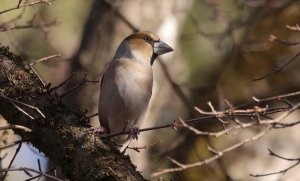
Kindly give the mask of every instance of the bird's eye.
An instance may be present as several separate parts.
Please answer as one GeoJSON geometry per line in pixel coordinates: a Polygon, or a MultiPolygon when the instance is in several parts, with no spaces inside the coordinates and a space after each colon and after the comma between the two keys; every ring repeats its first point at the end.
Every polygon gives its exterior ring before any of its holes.
{"type": "Polygon", "coordinates": [[[154,45],[154,43],[153,39],[148,36],[144,36],[144,40],[149,43],[149,44],[154,45]]]}

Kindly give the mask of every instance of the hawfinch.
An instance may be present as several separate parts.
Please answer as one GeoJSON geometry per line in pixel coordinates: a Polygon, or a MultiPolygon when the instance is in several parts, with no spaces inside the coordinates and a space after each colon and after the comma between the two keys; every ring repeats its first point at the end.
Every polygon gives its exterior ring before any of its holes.
{"type": "MultiPolygon", "coordinates": [[[[113,59],[104,73],[102,79],[100,88],[101,90],[99,101],[99,116],[100,124],[107,134],[112,133],[118,133],[124,131],[130,131],[137,130],[143,120],[148,107],[152,92],[153,77],[152,70],[152,65],[157,56],[173,51],[173,50],[170,46],[163,42],[154,34],[151,32],[146,31],[142,32],[137,32],[129,36],[122,41],[117,50],[113,59]]],[[[137,132],[134,134],[124,135],[111,138],[119,146],[120,151],[124,151],[132,138],[137,138],[137,132]]]]}

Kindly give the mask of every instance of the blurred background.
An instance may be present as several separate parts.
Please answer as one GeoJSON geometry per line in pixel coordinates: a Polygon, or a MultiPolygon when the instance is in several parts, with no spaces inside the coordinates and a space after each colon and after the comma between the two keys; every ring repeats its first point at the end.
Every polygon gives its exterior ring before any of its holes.
{"type": "MultiPolygon", "coordinates": [[[[152,31],[174,48],[174,52],[163,56],[153,64],[154,78],[155,79],[151,104],[143,128],[167,124],[178,118],[189,119],[201,116],[192,108],[196,106],[208,111],[207,101],[211,101],[217,111],[226,109],[223,99],[228,99],[232,105],[237,105],[251,101],[253,95],[260,98],[273,96],[300,90],[300,63],[297,59],[280,72],[262,80],[253,81],[253,79],[270,72],[273,68],[281,65],[299,53],[298,46],[288,46],[269,39],[271,35],[290,41],[299,41],[300,32],[288,30],[285,26],[299,24],[300,14],[300,1],[286,0],[153,0],[96,0],[92,1],[70,0],[49,0],[51,6],[43,3],[0,14],[0,44],[9,47],[11,51],[21,56],[28,63],[43,57],[58,54],[62,56],[35,65],[34,68],[45,82],[56,86],[74,73],[67,85],[57,91],[62,94],[80,82],[86,72],[89,80],[100,80],[104,69],[113,56],[119,43],[136,29],[152,31]]],[[[297,126],[290,128],[272,131],[260,139],[228,153],[216,161],[202,166],[171,174],[163,175],[160,179],[187,180],[300,180],[299,167],[292,169],[284,175],[279,174],[266,177],[252,177],[248,174],[272,172],[287,168],[291,163],[268,156],[268,148],[287,157],[298,157],[300,146],[297,142],[300,135],[297,126]]],[[[249,129],[215,138],[204,136],[196,136],[189,131],[167,128],[141,133],[138,140],[130,146],[156,145],[138,152],[131,150],[127,152],[144,176],[150,179],[150,174],[158,170],[176,166],[167,159],[168,155],[184,164],[200,161],[214,155],[206,149],[208,145],[221,150],[236,142],[255,134],[257,130],[249,129]]],[[[99,85],[87,83],[64,98],[65,102],[88,111],[87,116],[97,113],[99,85]]],[[[12,166],[17,167],[25,166],[37,169],[37,158],[41,159],[45,170],[51,166],[43,155],[29,145],[23,146],[12,166]]],[[[0,168],[6,168],[15,152],[16,146],[8,149],[0,149],[0,168]]],[[[202,130],[213,130],[223,128],[216,119],[209,119],[192,125],[202,130]]],[[[7,131],[0,131],[0,147],[20,138],[7,131]]],[[[0,12],[18,5],[19,0],[0,0],[0,12]]],[[[10,172],[6,180],[20,180],[18,173],[10,172]]],[[[91,117],[91,124],[97,126],[99,117],[91,117]]],[[[297,111],[288,119],[299,120],[297,111]]],[[[5,120],[1,120],[0,125],[6,125],[5,120]]],[[[24,0],[21,4],[30,2],[24,0]]],[[[159,176],[151,179],[158,180],[159,176]]],[[[298,101],[296,98],[289,101],[298,101]]],[[[25,173],[21,178],[26,178],[25,173]]]]}

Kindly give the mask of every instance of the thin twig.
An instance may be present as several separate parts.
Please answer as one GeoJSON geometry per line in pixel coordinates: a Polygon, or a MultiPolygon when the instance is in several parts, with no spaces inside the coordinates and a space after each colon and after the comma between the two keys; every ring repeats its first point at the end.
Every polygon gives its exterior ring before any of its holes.
{"type": "Polygon", "coordinates": [[[39,110],[40,109],[34,106],[29,105],[25,103],[15,100],[6,96],[0,94],[0,97],[4,99],[8,100],[21,105],[28,107],[34,110],[44,118],[45,118],[45,115],[39,110]]]}
{"type": "Polygon", "coordinates": [[[275,123],[273,126],[274,129],[280,129],[290,127],[292,127],[298,124],[300,124],[300,121],[295,121],[297,122],[289,123],[275,123]]]}
{"type": "Polygon", "coordinates": [[[96,83],[100,82],[97,80],[95,81],[87,80],[87,73],[85,72],[84,76],[81,82],[77,85],[71,88],[61,95],[59,96],[62,98],[64,97],[75,90],[81,86],[85,83],[96,83]]]}
{"type": "Polygon", "coordinates": [[[56,58],[61,56],[61,54],[56,54],[54,55],[48,56],[40,58],[41,59],[35,60],[35,61],[30,63],[31,67],[32,66],[38,63],[49,60],[49,59],[56,58]]]}
{"type": "Polygon", "coordinates": [[[274,42],[275,41],[284,45],[288,46],[292,46],[300,44],[300,42],[291,41],[285,40],[279,38],[274,35],[270,35],[269,40],[269,41],[274,42]]]}
{"type": "Polygon", "coordinates": [[[28,66],[33,72],[42,84],[44,88],[46,84],[45,83],[39,75],[32,66],[28,63],[27,66],[28,64],[28,66]]]}
{"type": "Polygon", "coordinates": [[[284,98],[295,96],[296,96],[300,95],[300,91],[298,91],[290,93],[277,96],[275,96],[267,98],[260,99],[253,96],[252,97],[252,98],[254,101],[259,103],[262,102],[274,100],[280,100],[284,98]]]}
{"type": "Polygon", "coordinates": [[[13,105],[22,113],[31,119],[33,120],[36,119],[24,110],[18,106],[14,103],[12,102],[13,105]]]}
{"type": "Polygon", "coordinates": [[[230,111],[231,116],[232,114],[233,120],[234,122],[239,125],[242,126],[242,124],[236,117],[234,112],[234,108],[232,104],[227,100],[224,100],[225,104],[229,107],[230,111]]]}
{"type": "Polygon", "coordinates": [[[288,116],[293,112],[298,109],[299,109],[300,105],[300,102],[293,107],[279,116],[275,119],[263,120],[258,121],[260,122],[256,122],[242,123],[238,125],[230,127],[225,130],[218,131],[214,132],[208,131],[201,131],[187,124],[186,121],[180,120],[179,118],[179,121],[181,121],[182,126],[188,129],[198,135],[214,136],[217,137],[221,136],[230,132],[234,130],[251,127],[257,125],[270,125],[275,124],[281,121],[288,116]]]}
{"type": "Polygon", "coordinates": [[[40,172],[41,171],[42,173],[41,162],[40,164],[40,159],[37,159],[38,167],[40,172]]]}
{"type": "Polygon", "coordinates": [[[16,145],[24,142],[28,140],[19,140],[17,141],[16,141],[9,145],[6,145],[2,147],[0,147],[0,150],[7,149],[8,148],[16,145]]]}
{"type": "Polygon", "coordinates": [[[144,146],[130,147],[128,145],[127,149],[131,149],[137,152],[140,152],[140,150],[145,149],[147,149],[154,146],[155,145],[156,145],[162,142],[163,141],[158,141],[151,144],[147,144],[149,145],[145,144],[144,146]]]}
{"type": "Polygon", "coordinates": [[[42,3],[49,5],[51,5],[50,0],[35,0],[37,1],[33,1],[22,5],[21,4],[22,1],[19,1],[18,5],[15,7],[11,8],[1,11],[0,10],[0,15],[7,12],[15,10],[29,6],[33,6],[37,4],[44,4],[42,3]]]}
{"type": "MultiPolygon", "coordinates": [[[[30,181],[40,177],[44,175],[38,175],[36,176],[35,176],[31,178],[24,180],[26,181],[30,181]]],[[[47,174],[51,172],[55,171],[55,168],[56,170],[58,166],[55,166],[55,167],[51,169],[44,173],[46,173],[47,174]]]]}
{"type": "Polygon", "coordinates": [[[296,31],[300,31],[300,27],[299,24],[295,24],[294,26],[292,25],[286,25],[286,28],[290,29],[288,30],[296,31]]]}
{"type": "MultiPolygon", "coordinates": [[[[200,113],[206,116],[200,117],[187,120],[185,120],[185,123],[188,124],[198,122],[202,120],[208,120],[206,119],[216,118],[216,116],[221,116],[225,117],[230,116],[235,113],[235,116],[247,116],[247,117],[255,115],[255,113],[259,113],[265,116],[268,114],[279,112],[284,112],[281,116],[276,119],[272,120],[273,119],[265,120],[261,120],[260,123],[254,122],[238,124],[238,125],[227,128],[216,132],[204,131],[194,132],[197,134],[202,135],[213,136],[218,137],[231,131],[243,128],[250,127],[257,125],[264,125],[273,124],[279,122],[278,118],[280,121],[287,116],[292,112],[300,107],[300,103],[296,105],[292,108],[277,108],[271,109],[266,107],[264,108],[256,107],[252,109],[247,109],[243,110],[241,109],[232,111],[231,109],[223,111],[209,112],[203,111],[200,109],[196,107],[194,108],[200,113]]],[[[182,126],[182,124],[174,122],[163,125],[141,129],[139,130],[140,134],[142,132],[166,128],[175,128],[182,126]]],[[[100,137],[105,138],[110,138],[118,136],[127,134],[131,134],[131,131],[123,131],[116,133],[112,133],[104,135],[100,135],[100,137]]]]}
{"type": "Polygon", "coordinates": [[[268,149],[270,157],[271,156],[273,156],[278,158],[281,159],[289,161],[298,161],[300,158],[289,158],[281,156],[280,155],[275,153],[270,149],[268,149]]]}
{"type": "Polygon", "coordinates": [[[130,28],[134,31],[136,32],[140,30],[134,26],[128,19],[119,12],[120,11],[116,9],[110,1],[106,0],[103,1],[111,8],[111,9],[114,14],[118,17],[130,28]]]}
{"type": "Polygon", "coordinates": [[[8,97],[4,95],[1,95],[0,93],[0,97],[9,101],[22,105],[30,108],[31,109],[35,110],[36,112],[44,118],[46,118],[45,116],[40,109],[34,106],[32,106],[23,102],[18,101],[8,97]]]}
{"type": "Polygon", "coordinates": [[[247,143],[252,142],[260,138],[267,133],[264,131],[252,137],[241,141],[231,146],[226,148],[221,151],[215,151],[217,154],[209,158],[202,161],[188,164],[184,164],[177,162],[179,161],[174,162],[174,160],[172,161],[174,164],[175,162],[178,167],[163,169],[159,171],[155,172],[151,174],[151,177],[154,177],[168,173],[170,173],[182,171],[187,169],[201,166],[205,164],[207,164],[219,158],[224,155],[224,154],[240,147],[246,144],[247,143]]]}
{"type": "Polygon", "coordinates": [[[2,169],[0,169],[0,172],[4,172],[19,171],[25,171],[23,172],[28,173],[28,171],[31,172],[39,174],[39,176],[43,176],[57,181],[64,181],[60,179],[48,174],[42,172],[31,168],[25,167],[20,167],[18,168],[2,169]]]}
{"type": "Polygon", "coordinates": [[[0,131],[10,129],[14,129],[12,130],[16,129],[20,129],[25,131],[26,132],[31,132],[32,130],[24,126],[18,125],[8,125],[6,126],[2,126],[0,127],[0,131]]]}
{"type": "Polygon", "coordinates": [[[273,68],[273,71],[260,77],[252,79],[254,80],[252,81],[256,81],[261,80],[270,76],[274,74],[279,72],[286,67],[300,56],[300,52],[298,52],[295,56],[286,62],[281,66],[278,68],[273,68]]]}
{"type": "Polygon", "coordinates": [[[43,25],[39,24],[33,24],[17,25],[13,24],[5,25],[7,26],[1,29],[0,28],[0,32],[4,32],[10,30],[14,30],[27,29],[31,28],[32,29],[37,29],[41,28],[41,29],[50,27],[56,25],[57,25],[58,22],[55,20],[53,21],[52,21],[48,23],[44,23],[43,25]]]}
{"type": "Polygon", "coordinates": [[[270,157],[271,156],[273,156],[283,160],[290,161],[295,161],[295,163],[288,167],[282,170],[275,172],[268,173],[264,174],[250,174],[250,176],[255,177],[261,177],[273,175],[280,174],[284,174],[291,169],[300,164],[300,158],[287,158],[279,155],[275,153],[269,149],[268,149],[270,157]]]}
{"type": "Polygon", "coordinates": [[[81,82],[77,85],[71,88],[61,95],[60,96],[62,99],[64,97],[78,88],[85,83],[87,77],[87,73],[85,71],[84,76],[81,82]]]}
{"type": "Polygon", "coordinates": [[[72,72],[70,76],[61,83],[58,85],[54,87],[49,89],[49,92],[53,92],[52,91],[57,89],[61,87],[65,84],[74,76],[74,72],[72,72]]]}
{"type": "MultiPolygon", "coordinates": [[[[8,168],[6,169],[10,169],[12,165],[12,164],[20,150],[22,145],[22,143],[20,143],[16,150],[14,155],[9,164],[8,168]]],[[[3,181],[4,181],[6,176],[8,172],[9,171],[5,171],[4,175],[3,176],[3,181]]]]}
{"type": "Polygon", "coordinates": [[[82,120],[87,120],[93,117],[98,116],[98,113],[94,113],[94,114],[84,117],[83,118],[82,120]]]}

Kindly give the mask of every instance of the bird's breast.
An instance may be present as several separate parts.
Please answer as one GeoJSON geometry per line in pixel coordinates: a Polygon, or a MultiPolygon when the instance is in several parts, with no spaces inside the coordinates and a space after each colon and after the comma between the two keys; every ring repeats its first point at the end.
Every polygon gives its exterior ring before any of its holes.
{"type": "Polygon", "coordinates": [[[121,96],[124,100],[125,105],[132,108],[133,109],[139,109],[139,107],[145,104],[148,104],[152,91],[153,77],[151,67],[148,67],[136,62],[128,61],[120,61],[116,68],[115,77],[115,79],[118,91],[121,96]]]}
{"type": "Polygon", "coordinates": [[[122,131],[126,127],[132,127],[133,125],[137,125],[141,122],[146,111],[151,97],[152,91],[152,85],[153,79],[151,67],[150,68],[146,66],[139,63],[128,60],[114,60],[110,65],[106,71],[103,78],[101,89],[99,104],[99,116],[101,125],[107,128],[112,132],[118,132],[122,131]]]}

